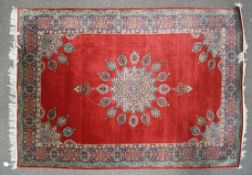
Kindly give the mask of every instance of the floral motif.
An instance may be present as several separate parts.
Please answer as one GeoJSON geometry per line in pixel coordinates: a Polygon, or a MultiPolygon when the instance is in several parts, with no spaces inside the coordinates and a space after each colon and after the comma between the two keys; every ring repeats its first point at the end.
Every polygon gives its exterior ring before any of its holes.
{"type": "Polygon", "coordinates": [[[146,72],[146,70],[142,69],[138,69],[134,66],[131,68],[124,67],[122,71],[118,71],[116,76],[112,81],[112,89],[111,87],[112,94],[112,98],[116,103],[116,107],[120,107],[123,111],[124,112],[129,112],[129,111],[134,114],[136,111],[144,112],[144,109],[147,108],[151,107],[151,102],[156,99],[155,98],[155,90],[156,92],[155,84],[155,80],[150,73],[146,72]]]}
{"type": "Polygon", "coordinates": [[[58,132],[57,129],[57,128],[61,128],[65,126],[67,122],[68,118],[68,116],[61,116],[57,117],[57,113],[56,108],[51,108],[53,109],[48,110],[47,114],[47,118],[46,122],[41,122],[40,126],[38,129],[38,143],[41,144],[49,143],[52,144],[57,144],[61,143],[61,140],[62,136],[65,137],[69,137],[73,135],[74,131],[74,129],[69,127],[65,127],[63,130],[63,133],[58,132]],[[54,120],[56,124],[52,124],[54,120]]]}
{"type": "Polygon", "coordinates": [[[212,134],[209,134],[210,131],[212,133],[215,127],[217,127],[218,123],[217,125],[214,121],[216,117],[213,111],[209,109],[209,110],[206,111],[206,115],[204,116],[198,116],[197,114],[196,118],[197,116],[197,124],[202,127],[206,127],[206,131],[204,131],[204,132],[200,130],[200,128],[196,125],[192,126],[190,129],[192,134],[195,135],[200,135],[204,138],[209,137],[208,140],[209,140],[212,134]],[[208,125],[207,123],[207,119],[209,123],[208,125]]]}
{"type": "Polygon", "coordinates": [[[47,66],[51,71],[56,72],[57,66],[56,60],[55,62],[53,59],[49,59],[47,65],[47,66]]]}
{"type": "MultiPolygon", "coordinates": [[[[69,63],[68,57],[65,55],[68,53],[74,52],[74,48],[75,49],[71,43],[63,43],[62,40],[63,35],[61,34],[56,35],[46,34],[42,34],[38,37],[40,37],[41,41],[39,42],[40,44],[41,56],[47,59],[48,59],[47,64],[48,69],[54,72],[56,72],[57,68],[57,63],[64,65],[68,65],[69,63]],[[65,53],[59,53],[58,51],[60,47],[63,47],[63,49],[65,53]],[[57,58],[58,59],[55,59],[51,56],[54,54],[55,54],[57,58]]],[[[31,62],[35,60],[34,59],[33,55],[29,54],[31,55],[27,55],[26,58],[27,62],[31,62]]],[[[57,23],[57,21],[60,19],[56,19],[53,21],[57,23]]],[[[69,39],[73,39],[74,38],[68,37],[69,39]]],[[[43,64],[44,64],[43,60],[42,63],[43,64]]]]}
{"type": "Polygon", "coordinates": [[[225,56],[225,43],[224,39],[226,36],[226,29],[224,28],[219,32],[212,31],[208,31],[205,33],[201,33],[204,39],[203,42],[195,42],[193,46],[192,51],[196,53],[199,53],[198,59],[199,61],[199,63],[203,63],[207,62],[208,70],[211,71],[215,69],[216,67],[217,62],[220,57],[225,56]],[[206,50],[201,49],[205,46],[206,50]]]}
{"type": "Polygon", "coordinates": [[[43,123],[39,129],[39,135],[38,142],[41,143],[49,143],[53,144],[60,143],[61,134],[56,131],[56,128],[54,128],[49,124],[51,123],[43,123]]]}
{"type": "Polygon", "coordinates": [[[58,56],[58,62],[61,64],[68,64],[68,60],[67,56],[63,55],[65,54],[61,54],[59,55],[58,56]]]}
{"type": "Polygon", "coordinates": [[[42,56],[44,56],[48,58],[50,58],[53,53],[57,53],[58,52],[58,48],[62,45],[62,43],[61,39],[62,35],[53,35],[53,38],[52,35],[41,35],[41,42],[42,56]]]}

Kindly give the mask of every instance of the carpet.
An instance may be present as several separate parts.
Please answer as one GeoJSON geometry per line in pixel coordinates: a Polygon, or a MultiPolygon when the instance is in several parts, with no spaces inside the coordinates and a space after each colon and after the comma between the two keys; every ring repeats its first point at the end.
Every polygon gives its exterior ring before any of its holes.
{"type": "Polygon", "coordinates": [[[240,163],[242,142],[243,114],[242,80],[243,72],[243,66],[239,59],[239,55],[243,50],[243,37],[241,17],[239,9],[191,9],[187,8],[179,9],[19,9],[13,14],[17,16],[17,30],[19,34],[17,40],[18,48],[17,52],[18,62],[16,71],[17,75],[17,126],[16,130],[17,140],[17,166],[22,167],[103,168],[195,168],[238,167],[240,163]]]}

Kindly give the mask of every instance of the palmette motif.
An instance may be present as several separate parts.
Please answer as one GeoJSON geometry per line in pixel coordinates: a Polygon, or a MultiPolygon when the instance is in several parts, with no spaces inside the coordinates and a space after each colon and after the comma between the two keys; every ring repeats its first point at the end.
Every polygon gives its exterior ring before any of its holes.
{"type": "MultiPolygon", "coordinates": [[[[38,135],[37,140],[39,144],[39,145],[44,144],[60,144],[61,142],[62,137],[68,138],[69,137],[74,133],[74,129],[70,127],[66,127],[68,116],[66,115],[61,116],[57,116],[57,112],[56,108],[52,108],[47,112],[46,121],[40,123],[38,128],[37,129],[38,135]],[[63,132],[62,133],[57,130],[59,128],[63,128],[63,132]]],[[[42,109],[41,117],[43,118],[45,114],[45,113],[42,108],[41,111],[42,109]]]]}
{"type": "Polygon", "coordinates": [[[171,91],[177,92],[177,95],[182,95],[188,93],[192,90],[191,86],[180,82],[176,88],[172,88],[167,84],[163,83],[168,79],[170,73],[168,72],[159,72],[160,71],[162,67],[162,62],[157,61],[151,64],[151,55],[147,54],[143,56],[140,63],[140,58],[139,54],[135,51],[133,51],[128,60],[126,56],[120,53],[117,58],[118,64],[121,68],[117,68],[116,62],[112,60],[107,60],[106,65],[108,71],[99,72],[98,75],[103,82],[95,88],[93,88],[87,83],[82,84],[75,87],[73,91],[86,95],[90,95],[90,92],[94,90],[98,91],[101,95],[105,95],[111,91],[113,96],[109,97],[103,97],[98,104],[98,106],[106,107],[110,106],[111,101],[115,101],[115,106],[108,109],[106,117],[109,118],[113,118],[117,116],[117,122],[119,126],[123,125],[126,121],[126,113],[130,113],[129,125],[134,128],[139,124],[140,120],[144,125],[149,126],[150,122],[150,117],[155,118],[159,118],[161,114],[159,109],[152,107],[152,103],[156,102],[159,108],[169,107],[169,103],[165,96],[165,95],[171,91]],[[119,108],[124,112],[120,114],[117,114],[117,109],[119,108]],[[110,87],[105,83],[109,81],[112,82],[112,86],[110,87]],[[157,87],[155,82],[162,82],[163,84],[157,87]],[[109,71],[117,74],[113,78],[109,72],[109,71]],[[151,112],[149,116],[145,111],[149,108],[151,112]],[[154,77],[153,73],[158,71],[157,77],[154,77]],[[140,116],[136,115],[136,112],[140,112],[142,114],[140,116]],[[130,62],[131,66],[127,66],[127,61],[131,61],[130,62]],[[147,66],[150,65],[150,69],[148,72],[147,66]],[[139,64],[141,64],[141,67],[135,67],[139,64]],[[159,97],[158,93],[159,94],[164,96],[159,97]]]}

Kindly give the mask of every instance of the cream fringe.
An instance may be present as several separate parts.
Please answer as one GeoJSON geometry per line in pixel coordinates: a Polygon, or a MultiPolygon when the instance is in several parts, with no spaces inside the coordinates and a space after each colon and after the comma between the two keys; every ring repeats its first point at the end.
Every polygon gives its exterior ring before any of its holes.
{"type": "Polygon", "coordinates": [[[9,101],[10,99],[9,108],[9,133],[10,147],[11,159],[11,163],[5,162],[4,161],[4,166],[8,166],[10,165],[14,170],[17,166],[17,139],[16,141],[17,135],[17,126],[16,128],[17,122],[17,90],[16,86],[17,82],[17,62],[18,64],[17,51],[18,47],[17,37],[19,34],[17,31],[17,9],[13,7],[11,14],[10,21],[10,26],[11,24],[10,31],[10,35],[14,37],[13,38],[12,45],[9,54],[9,58],[12,62],[12,64],[9,68],[8,72],[10,80],[10,81],[8,86],[10,90],[9,101]]]}
{"type": "MultiPolygon", "coordinates": [[[[243,125],[242,138],[241,155],[241,160],[245,157],[246,153],[246,150],[245,150],[247,138],[246,139],[247,129],[247,122],[248,118],[247,113],[248,112],[245,101],[245,88],[246,90],[245,84],[245,80],[246,66],[246,62],[245,55],[247,52],[248,47],[245,36],[244,24],[243,21],[242,8],[242,4],[240,3],[235,3],[235,6],[239,8],[240,12],[242,27],[242,33],[243,39],[242,37],[243,42],[243,46],[242,51],[238,56],[239,62],[242,63],[243,63],[243,72],[242,83],[242,87],[243,93],[242,91],[243,101],[243,125]]],[[[242,168],[241,162],[240,161],[239,169],[242,168]]]]}

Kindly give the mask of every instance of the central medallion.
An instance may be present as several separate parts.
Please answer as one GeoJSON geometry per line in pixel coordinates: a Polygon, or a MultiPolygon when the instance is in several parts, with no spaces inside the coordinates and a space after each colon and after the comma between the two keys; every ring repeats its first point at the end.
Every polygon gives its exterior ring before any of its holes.
{"type": "Polygon", "coordinates": [[[112,95],[103,97],[98,104],[99,106],[108,108],[106,114],[106,118],[117,118],[117,122],[119,126],[123,125],[127,120],[127,116],[129,115],[128,121],[130,126],[134,128],[139,124],[140,120],[144,125],[149,126],[151,118],[159,118],[161,114],[159,108],[169,107],[169,104],[165,96],[171,91],[176,91],[178,95],[182,95],[191,91],[193,89],[188,85],[179,82],[178,87],[172,88],[165,83],[171,73],[164,71],[160,71],[162,66],[161,62],[157,61],[151,64],[151,55],[147,54],[140,59],[140,57],[138,53],[134,51],[130,56],[130,66],[126,56],[120,53],[117,59],[118,64],[111,59],[106,62],[107,71],[97,73],[103,83],[94,88],[88,83],[76,86],[74,89],[77,93],[88,95],[94,90],[98,91],[101,95],[105,95],[112,91],[112,95]],[[106,82],[110,82],[112,82],[111,88],[106,82]],[[157,103],[157,108],[153,107],[153,103],[157,103]],[[159,82],[160,86],[156,86],[157,82],[159,82]],[[120,114],[118,109],[121,109],[120,114]],[[157,74],[157,76],[153,75],[157,74]],[[114,103],[110,102],[114,101],[114,103]]]}
{"type": "Polygon", "coordinates": [[[123,111],[124,112],[128,112],[135,113],[136,111],[141,112],[143,112],[145,108],[149,108],[151,106],[151,102],[156,99],[155,94],[156,89],[155,84],[155,80],[150,73],[146,72],[147,71],[143,68],[138,69],[134,66],[131,68],[124,67],[122,71],[117,71],[116,76],[112,81],[112,89],[111,87],[112,94],[112,98],[116,103],[116,107],[120,107],[123,111]]]}

